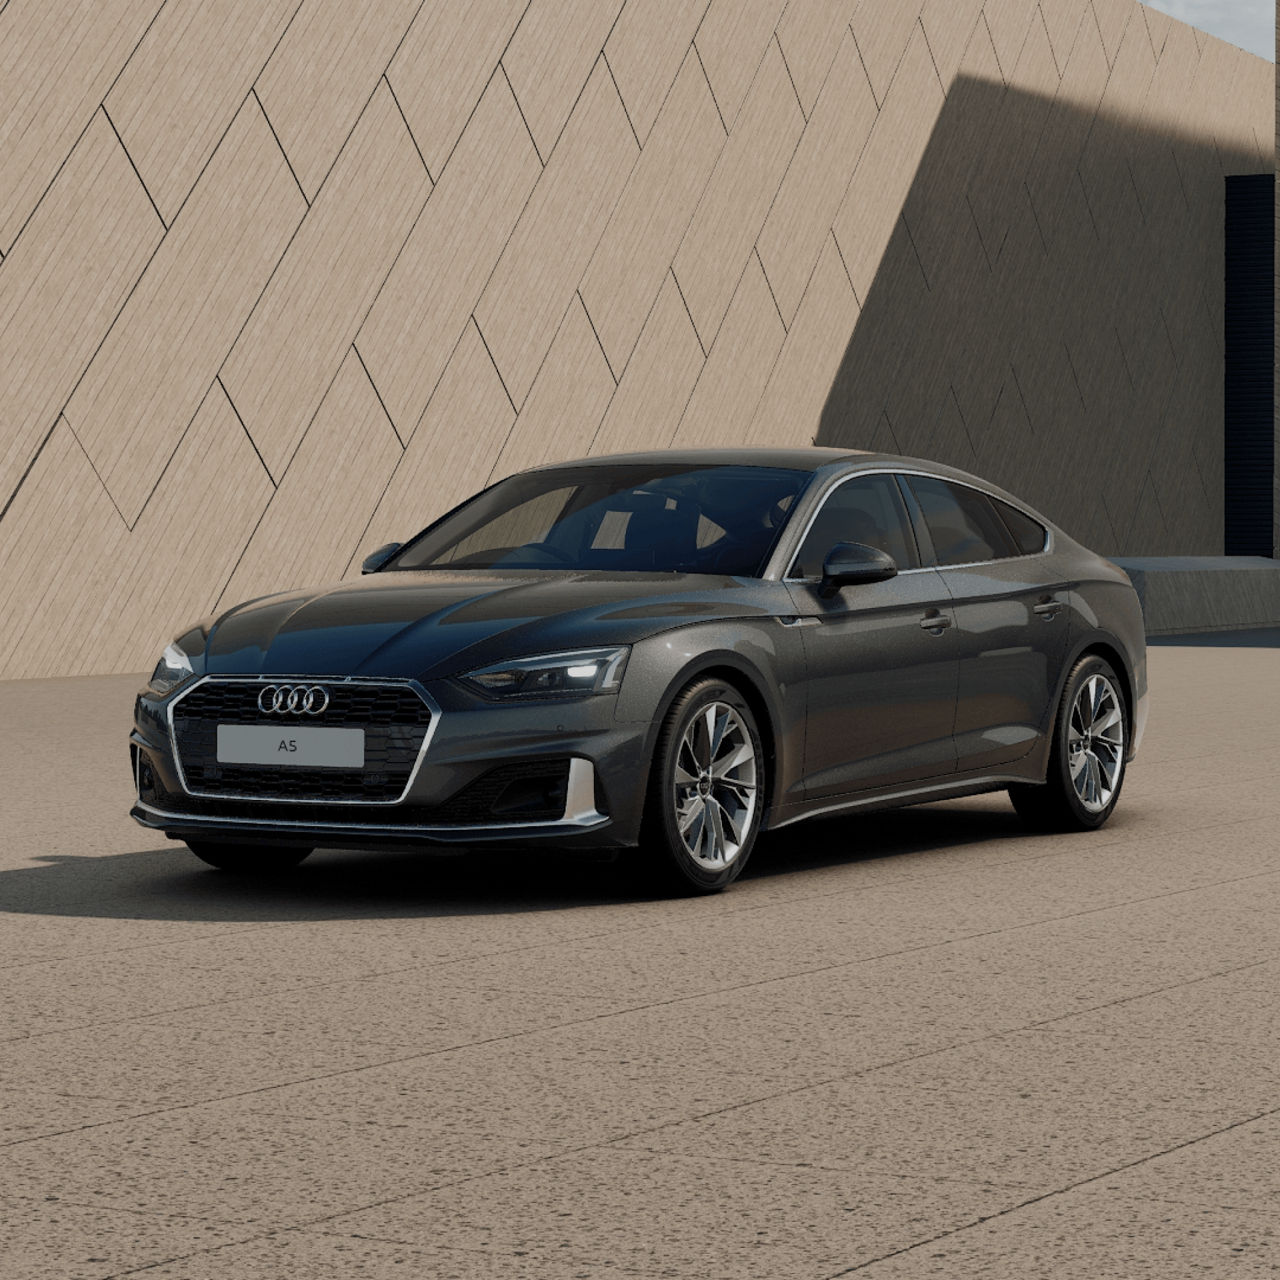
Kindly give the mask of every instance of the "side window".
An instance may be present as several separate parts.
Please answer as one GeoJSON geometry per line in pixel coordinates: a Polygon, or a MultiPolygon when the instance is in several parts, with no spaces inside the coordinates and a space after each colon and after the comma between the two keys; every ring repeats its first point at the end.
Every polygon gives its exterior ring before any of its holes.
{"type": "Polygon", "coordinates": [[[1047,534],[1045,527],[1031,517],[1001,500],[991,497],[991,502],[1011,534],[1019,554],[1024,555],[1036,554],[1044,550],[1047,534]]]}
{"type": "Polygon", "coordinates": [[[957,565],[1004,558],[1017,554],[1012,538],[987,496],[964,485],[954,484],[936,477],[911,475],[907,481],[923,513],[938,566],[957,565]]]}
{"type": "Polygon", "coordinates": [[[836,544],[844,542],[861,543],[887,552],[900,568],[917,567],[919,562],[903,503],[892,476],[877,474],[848,480],[837,487],[826,499],[804,540],[790,571],[792,577],[817,577],[821,575],[825,558],[836,544]]]}

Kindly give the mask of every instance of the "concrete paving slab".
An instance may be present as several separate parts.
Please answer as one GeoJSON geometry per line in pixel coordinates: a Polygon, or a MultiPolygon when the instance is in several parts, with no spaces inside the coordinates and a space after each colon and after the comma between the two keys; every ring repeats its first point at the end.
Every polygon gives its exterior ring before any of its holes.
{"type": "Polygon", "coordinates": [[[9,1273],[27,1280],[96,1280],[100,1277],[135,1273],[177,1256],[203,1253],[252,1236],[252,1229],[234,1223],[179,1214],[154,1214],[87,1203],[70,1202],[54,1195],[0,1197],[0,1254],[9,1273]]]}
{"type": "Polygon", "coordinates": [[[587,1151],[335,1218],[328,1227],[378,1238],[499,1253],[525,1248],[544,1258],[561,1255],[566,1276],[576,1263],[593,1276],[621,1271],[650,1276],[697,1276],[717,1280],[825,1275],[869,1256],[880,1240],[904,1245],[921,1234],[932,1234],[995,1211],[1009,1199],[1007,1191],[937,1179],[923,1180],[742,1161],[608,1149],[587,1151]]]}
{"type": "Polygon", "coordinates": [[[1280,977],[1280,648],[1226,638],[1151,650],[1152,725],[1114,821],[1091,837],[1029,836],[1002,795],[788,829],[763,842],[743,881],[718,899],[668,902],[642,896],[610,867],[544,853],[442,858],[322,851],[291,879],[255,885],[228,880],[128,822],[129,782],[124,741],[136,676],[0,684],[0,1194],[0,1257],[29,1277],[475,1276],[836,1276],[1165,1277],[1275,1273],[1279,1078],[1273,1061],[1280,977]]]}
{"type": "Polygon", "coordinates": [[[961,1276],[997,1280],[1057,1280],[1062,1276],[1123,1277],[1127,1280],[1202,1280],[1206,1277],[1274,1276],[1280,1264],[1280,1217],[1273,1212],[1219,1208],[1200,1203],[1187,1205],[1149,1198],[1122,1175],[1059,1193],[947,1236],[936,1238],[852,1272],[861,1280],[915,1280],[961,1276]]]}

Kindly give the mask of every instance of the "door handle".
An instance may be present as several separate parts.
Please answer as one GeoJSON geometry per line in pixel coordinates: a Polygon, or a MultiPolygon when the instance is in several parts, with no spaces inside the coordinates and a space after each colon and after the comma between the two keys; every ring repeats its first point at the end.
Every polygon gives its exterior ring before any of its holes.
{"type": "Polygon", "coordinates": [[[1047,621],[1052,621],[1065,606],[1063,602],[1051,599],[1047,599],[1033,606],[1034,613],[1047,621]]]}
{"type": "Polygon", "coordinates": [[[935,634],[940,634],[952,625],[951,617],[936,611],[920,619],[919,626],[923,629],[935,634]]]}

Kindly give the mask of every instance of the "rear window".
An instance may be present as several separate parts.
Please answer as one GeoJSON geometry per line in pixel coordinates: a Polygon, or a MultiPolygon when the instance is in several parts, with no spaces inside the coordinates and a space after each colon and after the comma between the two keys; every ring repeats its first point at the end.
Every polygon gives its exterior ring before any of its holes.
{"type": "Polygon", "coordinates": [[[1026,555],[1035,554],[1044,550],[1047,534],[1045,527],[1031,517],[999,499],[991,497],[990,501],[1005,524],[1017,548],[1019,554],[1026,555]]]}

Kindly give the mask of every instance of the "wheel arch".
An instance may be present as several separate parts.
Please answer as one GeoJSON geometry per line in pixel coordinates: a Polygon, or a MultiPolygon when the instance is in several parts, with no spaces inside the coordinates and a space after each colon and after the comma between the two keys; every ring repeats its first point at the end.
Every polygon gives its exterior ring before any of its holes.
{"type": "MultiPolygon", "coordinates": [[[[1126,752],[1126,760],[1131,759],[1133,750],[1133,727],[1137,711],[1137,694],[1134,674],[1121,646],[1115,638],[1100,632],[1081,637],[1072,648],[1069,658],[1064,662],[1053,702],[1053,713],[1046,742],[1051,743],[1057,730],[1057,719],[1061,709],[1062,695],[1071,672],[1084,657],[1097,656],[1108,662],[1119,679],[1129,719],[1129,742],[1126,752]]],[[[1048,754],[1046,750],[1045,761],[1047,767],[1048,754]]]]}
{"type": "Polygon", "coordinates": [[[768,684],[764,675],[742,656],[731,651],[707,653],[686,664],[671,678],[654,714],[646,744],[647,776],[651,776],[654,767],[658,736],[676,699],[692,684],[704,679],[718,679],[734,688],[744,699],[755,717],[763,751],[767,782],[766,807],[761,819],[765,824],[778,798],[781,776],[779,766],[781,734],[779,709],[767,693],[768,684]]]}

